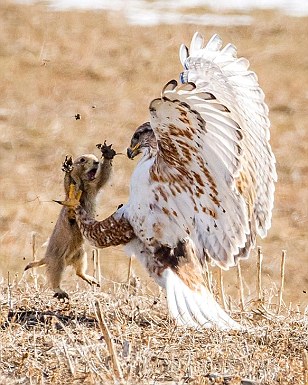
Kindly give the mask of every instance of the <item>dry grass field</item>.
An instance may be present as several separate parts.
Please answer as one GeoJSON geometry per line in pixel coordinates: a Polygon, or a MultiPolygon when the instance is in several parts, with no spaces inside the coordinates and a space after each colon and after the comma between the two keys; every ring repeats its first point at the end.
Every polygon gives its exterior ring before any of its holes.
{"type": "MultiPolygon", "coordinates": [[[[94,308],[94,299],[99,299],[107,322],[113,336],[126,383],[178,383],[209,384],[211,380],[204,376],[208,373],[224,373],[257,379],[263,384],[304,384],[304,351],[307,347],[308,334],[303,315],[308,302],[308,95],[307,18],[292,18],[272,12],[252,12],[254,23],[249,26],[216,27],[192,25],[165,25],[146,27],[127,25],[121,14],[100,12],[51,12],[43,5],[20,7],[4,1],[0,3],[0,198],[0,265],[1,287],[0,374],[5,375],[0,383],[66,384],[77,383],[113,383],[115,374],[110,359],[110,353],[102,339],[94,308]],[[273,224],[267,238],[258,242],[264,252],[263,281],[267,308],[275,313],[279,282],[281,249],[287,249],[283,318],[254,312],[252,302],[255,298],[256,252],[242,266],[247,315],[238,313],[238,287],[235,268],[224,274],[226,292],[233,297],[235,316],[261,328],[260,333],[241,334],[177,330],[168,318],[165,303],[137,263],[133,263],[134,272],[141,277],[141,297],[125,286],[111,282],[125,282],[129,263],[119,247],[100,251],[102,275],[106,280],[102,290],[94,292],[68,271],[66,285],[72,296],[70,304],[59,304],[52,297],[52,292],[46,289],[43,269],[38,271],[38,291],[32,275],[27,273],[18,286],[24,266],[31,260],[34,245],[38,259],[44,254],[44,244],[51,232],[60,209],[52,200],[63,197],[61,164],[66,154],[99,153],[94,146],[106,140],[124,154],[135,127],[148,119],[148,106],[168,80],[178,77],[181,68],[178,58],[178,48],[181,42],[188,43],[196,29],[208,37],[217,31],[227,44],[230,40],[237,45],[239,55],[248,58],[266,95],[272,126],[271,143],[276,156],[279,181],[277,185],[273,224]]],[[[114,162],[114,175],[100,197],[98,215],[101,219],[110,214],[127,199],[130,174],[137,163],[119,155],[114,162]]],[[[235,378],[232,383],[242,383],[235,378]]]]}
{"type": "Polygon", "coordinates": [[[274,316],[269,310],[264,312],[251,309],[244,313],[233,307],[233,316],[249,328],[250,332],[223,332],[211,329],[199,331],[175,326],[174,322],[167,317],[165,297],[149,295],[142,288],[123,284],[103,285],[103,291],[75,291],[71,293],[70,304],[51,299],[50,293],[40,287],[40,293],[35,292],[30,283],[16,284],[12,281],[10,287],[2,287],[0,296],[9,300],[6,305],[1,304],[0,335],[0,383],[8,385],[15,384],[133,384],[174,385],[180,384],[203,385],[217,384],[224,385],[308,385],[308,321],[300,313],[289,311],[278,317],[274,316]],[[100,324],[95,301],[99,302],[104,325],[100,324]],[[107,332],[111,336],[112,346],[108,342],[107,332]]]}

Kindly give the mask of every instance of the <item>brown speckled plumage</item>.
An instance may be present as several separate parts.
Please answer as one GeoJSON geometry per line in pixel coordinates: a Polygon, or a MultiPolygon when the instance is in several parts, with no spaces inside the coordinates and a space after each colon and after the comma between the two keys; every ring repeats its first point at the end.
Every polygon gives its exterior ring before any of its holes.
{"type": "Polygon", "coordinates": [[[75,211],[78,224],[83,235],[92,245],[99,248],[112,246],[123,245],[127,243],[135,237],[134,231],[128,220],[123,217],[119,219],[115,219],[114,214],[110,216],[102,221],[97,221],[91,218],[88,213],[84,210],[82,206],[78,206],[75,211]]]}

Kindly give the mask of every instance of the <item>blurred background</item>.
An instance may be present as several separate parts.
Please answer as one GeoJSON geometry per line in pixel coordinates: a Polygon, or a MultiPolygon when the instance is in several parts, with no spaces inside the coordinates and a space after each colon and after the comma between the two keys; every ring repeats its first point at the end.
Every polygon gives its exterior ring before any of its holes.
{"type": "MultiPolygon", "coordinates": [[[[281,249],[287,249],[285,302],[306,306],[308,297],[308,102],[308,3],[301,1],[259,1],[257,6],[252,0],[231,1],[144,1],[62,0],[33,2],[2,0],[0,4],[0,236],[0,275],[5,283],[8,275],[21,277],[24,266],[32,259],[33,234],[35,234],[37,258],[42,258],[45,250],[43,245],[51,233],[60,209],[52,200],[63,198],[63,176],[61,164],[66,154],[78,155],[91,152],[100,155],[95,145],[106,140],[119,152],[125,153],[132,134],[137,126],[148,119],[148,107],[151,100],[159,95],[163,85],[171,79],[177,78],[181,68],[177,50],[182,42],[188,44],[195,31],[201,32],[207,41],[214,33],[219,33],[226,44],[231,41],[238,47],[238,54],[250,60],[252,70],[256,71],[270,109],[271,129],[271,144],[276,155],[279,180],[277,187],[272,227],[266,240],[257,240],[264,253],[263,276],[265,289],[279,284],[281,249]],[[80,114],[81,119],[76,120],[76,114],[80,114]]],[[[130,176],[137,161],[130,161],[124,156],[117,156],[114,161],[114,173],[99,199],[97,217],[102,219],[114,212],[119,204],[127,201],[130,176]]],[[[105,278],[119,282],[126,281],[128,261],[120,247],[100,250],[101,271],[105,278]]],[[[255,250],[249,260],[242,262],[246,296],[255,296],[256,254],[255,250]]],[[[233,295],[237,289],[236,269],[225,273],[227,293],[233,295]]],[[[146,286],[153,287],[141,267],[134,260],[133,269],[146,286]]],[[[68,270],[64,286],[84,285],[68,270]]],[[[44,281],[44,268],[38,270],[44,281]]],[[[31,273],[25,276],[31,282],[31,273]]]]}

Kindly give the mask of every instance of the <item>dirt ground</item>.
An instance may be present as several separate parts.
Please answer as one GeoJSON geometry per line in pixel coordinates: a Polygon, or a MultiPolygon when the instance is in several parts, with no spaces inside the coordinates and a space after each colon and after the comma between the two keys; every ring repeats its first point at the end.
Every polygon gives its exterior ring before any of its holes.
{"type": "Polygon", "coordinates": [[[0,285],[0,384],[10,385],[49,384],[53,385],[74,384],[92,385],[101,384],[200,385],[307,385],[308,375],[308,324],[302,315],[293,311],[284,311],[279,317],[267,311],[269,304],[264,304],[263,308],[251,307],[243,313],[233,306],[232,317],[249,329],[243,332],[208,329],[197,330],[189,328],[176,327],[174,321],[169,318],[166,311],[166,302],[163,295],[148,295],[142,286],[119,284],[103,286],[103,290],[78,290],[70,292],[70,303],[64,303],[50,297],[50,292],[39,285],[36,292],[33,288],[33,282],[16,283],[12,280],[9,285],[0,285]]]}
{"type": "MultiPolygon", "coordinates": [[[[163,85],[172,78],[178,78],[181,67],[178,57],[178,49],[181,42],[188,44],[194,32],[198,29],[207,39],[214,33],[219,33],[227,44],[230,40],[237,46],[239,55],[249,59],[263,89],[270,109],[271,127],[271,143],[277,159],[278,180],[272,228],[267,238],[258,242],[264,252],[264,287],[269,282],[279,282],[281,249],[287,249],[285,301],[305,307],[308,302],[308,189],[308,67],[307,46],[308,18],[292,18],[272,12],[253,12],[253,25],[234,27],[218,27],[191,25],[165,25],[146,27],[128,25],[120,14],[100,12],[50,12],[43,6],[17,6],[1,1],[0,10],[0,175],[1,216],[0,223],[0,274],[7,280],[7,273],[21,275],[23,268],[32,257],[32,234],[36,234],[37,253],[40,258],[44,251],[42,245],[49,237],[60,209],[52,200],[63,197],[61,163],[67,153],[78,155],[91,152],[98,154],[95,145],[107,139],[120,152],[124,153],[134,129],[148,118],[148,107],[151,100],[159,95],[163,85]],[[80,114],[81,119],[75,120],[75,114],[80,114]]],[[[127,200],[130,175],[137,162],[119,155],[115,160],[113,177],[101,196],[97,212],[100,219],[114,212],[119,204],[127,200]]],[[[102,275],[117,281],[125,281],[128,263],[120,247],[101,251],[102,275]]],[[[249,260],[242,263],[247,298],[255,294],[256,251],[249,260]]],[[[235,269],[226,273],[226,289],[231,295],[237,291],[235,269]]],[[[138,264],[134,263],[135,273],[145,276],[138,264]]]]}

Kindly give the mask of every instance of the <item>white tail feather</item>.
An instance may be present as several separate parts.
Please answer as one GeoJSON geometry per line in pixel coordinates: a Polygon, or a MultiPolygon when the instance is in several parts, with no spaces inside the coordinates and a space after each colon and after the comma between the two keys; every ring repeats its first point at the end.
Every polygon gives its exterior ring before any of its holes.
{"type": "Polygon", "coordinates": [[[208,290],[203,285],[199,291],[193,291],[180,279],[178,275],[169,268],[164,271],[163,276],[167,293],[167,297],[168,307],[171,314],[175,319],[178,325],[193,327],[199,327],[204,328],[215,327],[222,330],[243,330],[240,324],[233,320],[219,305],[208,290]]]}

